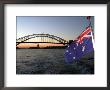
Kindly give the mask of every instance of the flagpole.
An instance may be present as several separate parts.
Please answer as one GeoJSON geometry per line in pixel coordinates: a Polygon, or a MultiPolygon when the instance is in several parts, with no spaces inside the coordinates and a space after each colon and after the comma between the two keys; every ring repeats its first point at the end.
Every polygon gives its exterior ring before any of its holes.
{"type": "Polygon", "coordinates": [[[94,36],[93,38],[94,34],[93,36],[93,31],[91,23],[91,17],[89,15],[87,18],[89,21],[89,27],[90,27],[92,31],[91,33],[92,39],[93,47],[95,50],[94,45],[95,45],[94,42],[94,36]]]}
{"type": "Polygon", "coordinates": [[[95,43],[94,45],[93,33],[91,31],[92,38],[93,48],[95,49],[94,47],[95,43]]]}
{"type": "MultiPolygon", "coordinates": [[[[91,27],[92,31],[93,32],[94,32],[91,24],[91,18],[92,17],[88,16],[89,18],[88,17],[89,23],[89,27],[91,27]]],[[[92,34],[93,36],[94,36],[94,34],[92,34]]],[[[93,38],[94,38],[94,37],[93,37],[93,38]]]]}

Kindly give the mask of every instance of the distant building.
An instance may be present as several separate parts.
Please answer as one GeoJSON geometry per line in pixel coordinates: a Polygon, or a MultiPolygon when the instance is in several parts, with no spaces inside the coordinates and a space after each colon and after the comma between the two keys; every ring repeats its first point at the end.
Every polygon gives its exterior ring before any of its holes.
{"type": "Polygon", "coordinates": [[[37,48],[39,48],[39,44],[37,44],[37,48]]]}
{"type": "Polygon", "coordinates": [[[74,40],[69,40],[69,44],[71,44],[73,41],[74,40]]]}

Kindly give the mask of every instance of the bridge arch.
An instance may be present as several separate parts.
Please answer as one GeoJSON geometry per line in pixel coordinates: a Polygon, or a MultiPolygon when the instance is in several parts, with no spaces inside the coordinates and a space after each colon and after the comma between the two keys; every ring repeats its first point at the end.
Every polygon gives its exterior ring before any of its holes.
{"type": "MultiPolygon", "coordinates": [[[[38,42],[39,43],[54,43],[61,44],[59,43],[64,44],[68,43],[68,41],[60,37],[54,35],[46,34],[31,34],[33,35],[29,35],[16,39],[16,46],[20,44],[20,43],[24,43],[30,39],[35,38],[39,38],[40,37],[42,39],[41,42],[38,42]],[[52,41],[50,42],[43,39],[48,38],[52,39],[52,41]],[[56,41],[57,41],[57,42],[56,43],[56,41]]],[[[36,43],[37,43],[37,42],[36,42],[36,43]]]]}

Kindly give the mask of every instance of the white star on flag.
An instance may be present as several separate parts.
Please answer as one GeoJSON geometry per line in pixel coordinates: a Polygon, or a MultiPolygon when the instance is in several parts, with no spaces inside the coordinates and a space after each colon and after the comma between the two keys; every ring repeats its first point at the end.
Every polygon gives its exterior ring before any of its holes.
{"type": "Polygon", "coordinates": [[[84,53],[85,47],[85,46],[82,46],[82,50],[84,53]]]}

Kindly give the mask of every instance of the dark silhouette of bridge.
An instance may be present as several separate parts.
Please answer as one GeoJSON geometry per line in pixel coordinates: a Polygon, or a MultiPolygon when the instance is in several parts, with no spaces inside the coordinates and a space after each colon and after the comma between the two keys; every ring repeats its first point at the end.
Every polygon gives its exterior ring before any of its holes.
{"type": "Polygon", "coordinates": [[[16,42],[16,46],[22,43],[49,43],[56,44],[60,44],[67,45],[68,43],[68,41],[64,39],[54,35],[46,34],[31,34],[33,35],[28,35],[17,39],[16,42]],[[34,42],[33,40],[32,42],[28,40],[33,39],[31,38],[36,38],[36,41],[34,42]]]}

